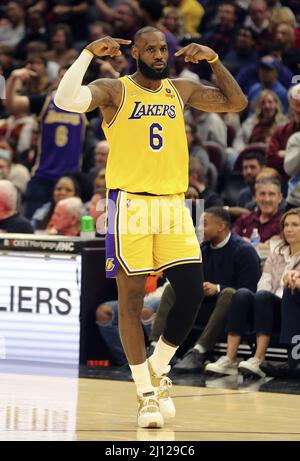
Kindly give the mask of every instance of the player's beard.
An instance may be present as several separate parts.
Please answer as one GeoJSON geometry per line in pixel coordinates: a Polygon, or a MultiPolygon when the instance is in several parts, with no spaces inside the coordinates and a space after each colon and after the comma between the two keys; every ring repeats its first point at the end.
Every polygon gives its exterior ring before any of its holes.
{"type": "Polygon", "coordinates": [[[142,75],[148,79],[153,80],[159,80],[167,78],[169,76],[169,72],[168,63],[162,70],[158,71],[149,66],[143,61],[139,58],[138,59],[138,68],[142,75]]]}

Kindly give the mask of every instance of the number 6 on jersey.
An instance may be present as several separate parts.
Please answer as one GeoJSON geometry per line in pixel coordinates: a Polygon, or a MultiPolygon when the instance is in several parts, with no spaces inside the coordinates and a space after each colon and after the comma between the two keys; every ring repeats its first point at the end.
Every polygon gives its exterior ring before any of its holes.
{"type": "Polygon", "coordinates": [[[163,139],[161,135],[158,133],[162,133],[163,129],[161,125],[158,123],[154,123],[150,125],[150,146],[153,151],[159,151],[163,146],[163,139]]]}

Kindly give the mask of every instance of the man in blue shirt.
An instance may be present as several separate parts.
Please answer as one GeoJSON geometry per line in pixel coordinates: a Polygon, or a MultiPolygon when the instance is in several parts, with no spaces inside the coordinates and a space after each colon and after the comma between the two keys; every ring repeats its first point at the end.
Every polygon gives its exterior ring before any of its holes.
{"type": "Polygon", "coordinates": [[[286,88],[278,81],[278,76],[280,65],[279,61],[273,56],[268,55],[263,57],[260,61],[259,70],[259,80],[261,81],[254,84],[250,87],[248,94],[247,94],[250,106],[250,110],[253,111],[253,103],[257,97],[258,97],[262,90],[267,89],[272,90],[279,98],[281,102],[284,112],[288,112],[288,96],[286,88]]]}

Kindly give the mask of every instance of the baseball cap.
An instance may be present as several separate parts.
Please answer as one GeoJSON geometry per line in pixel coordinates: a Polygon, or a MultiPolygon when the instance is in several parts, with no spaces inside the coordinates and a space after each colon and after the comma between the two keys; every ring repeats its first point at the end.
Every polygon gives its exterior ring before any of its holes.
{"type": "Polygon", "coordinates": [[[260,67],[262,67],[270,69],[274,69],[278,70],[280,66],[280,64],[279,62],[274,56],[270,55],[265,55],[267,56],[263,56],[260,61],[260,67]]]}
{"type": "Polygon", "coordinates": [[[289,97],[293,99],[300,100],[300,83],[299,83],[290,88],[289,93],[289,97]]]}
{"type": "Polygon", "coordinates": [[[9,151],[2,149],[0,149],[0,158],[1,158],[7,161],[11,161],[10,160],[11,155],[9,151]]]}

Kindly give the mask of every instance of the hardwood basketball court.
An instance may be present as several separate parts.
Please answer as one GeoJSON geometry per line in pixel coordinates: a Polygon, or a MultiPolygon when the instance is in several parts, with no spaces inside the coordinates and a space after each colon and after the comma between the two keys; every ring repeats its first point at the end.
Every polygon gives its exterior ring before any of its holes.
{"type": "Polygon", "coordinates": [[[174,386],[172,392],[177,410],[176,418],[166,423],[164,428],[159,430],[137,429],[136,424],[136,401],[134,384],[130,382],[78,378],[74,376],[54,376],[34,374],[19,374],[15,372],[0,372],[0,441],[10,440],[73,441],[154,441],[253,440],[300,440],[300,428],[299,395],[258,392],[254,386],[243,389],[210,387],[174,386]]]}

